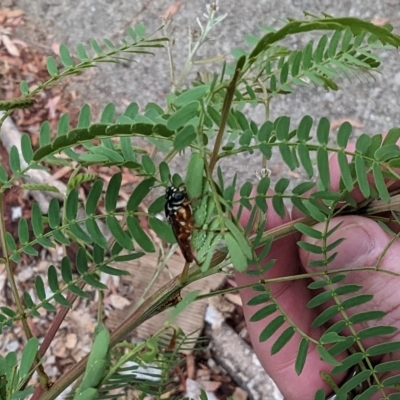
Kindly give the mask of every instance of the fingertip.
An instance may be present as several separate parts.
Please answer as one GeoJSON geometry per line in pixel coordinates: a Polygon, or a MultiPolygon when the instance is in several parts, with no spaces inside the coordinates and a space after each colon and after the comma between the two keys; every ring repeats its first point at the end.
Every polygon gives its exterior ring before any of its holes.
{"type": "MultiPolygon", "coordinates": [[[[326,255],[330,257],[333,253],[337,253],[336,257],[329,263],[328,268],[332,270],[340,268],[341,269],[351,266],[353,268],[358,266],[373,265],[387,244],[390,239],[388,236],[376,222],[367,218],[353,215],[354,216],[343,216],[334,218],[329,225],[329,231],[341,223],[341,226],[327,238],[326,248],[334,242],[340,243],[326,255]]],[[[309,266],[309,262],[321,259],[321,255],[309,252],[303,249],[299,249],[299,255],[302,265],[308,270],[314,270],[309,266]]],[[[318,246],[322,246],[321,240],[317,239],[313,239],[307,236],[303,236],[301,240],[318,246]]],[[[313,228],[322,232],[327,228],[324,223],[319,223],[313,226],[313,228]]]]}

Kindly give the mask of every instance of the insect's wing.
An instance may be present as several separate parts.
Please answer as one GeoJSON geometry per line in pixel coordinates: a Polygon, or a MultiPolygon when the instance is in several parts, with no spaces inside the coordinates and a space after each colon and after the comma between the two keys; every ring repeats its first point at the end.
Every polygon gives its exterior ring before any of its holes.
{"type": "Polygon", "coordinates": [[[194,261],[194,258],[190,240],[188,239],[183,239],[183,237],[185,237],[182,225],[179,222],[179,221],[172,217],[170,217],[169,220],[175,237],[178,245],[184,257],[186,262],[191,263],[194,261]]]}

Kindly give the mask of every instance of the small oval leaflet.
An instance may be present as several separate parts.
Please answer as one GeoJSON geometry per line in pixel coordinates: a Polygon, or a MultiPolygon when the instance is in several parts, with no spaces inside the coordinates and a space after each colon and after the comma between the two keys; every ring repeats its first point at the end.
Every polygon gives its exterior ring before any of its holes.
{"type": "Polygon", "coordinates": [[[184,125],[197,115],[198,111],[200,107],[200,103],[197,101],[192,101],[180,109],[168,119],[167,125],[168,129],[175,130],[184,125]]]}

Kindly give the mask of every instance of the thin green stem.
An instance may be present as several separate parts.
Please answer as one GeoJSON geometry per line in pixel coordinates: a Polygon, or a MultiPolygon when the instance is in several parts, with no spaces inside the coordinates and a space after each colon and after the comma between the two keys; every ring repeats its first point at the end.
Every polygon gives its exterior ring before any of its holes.
{"type": "MultiPolygon", "coordinates": [[[[5,216],[4,207],[4,192],[0,190],[0,235],[1,247],[3,251],[3,255],[5,262],[5,267],[7,275],[8,280],[10,284],[12,295],[17,308],[18,314],[20,315],[23,328],[27,339],[34,337],[28,323],[24,308],[18,290],[11,264],[12,262],[10,258],[9,259],[8,248],[6,242],[6,230],[4,216],[5,216]]],[[[35,357],[35,362],[36,370],[39,376],[39,379],[42,384],[46,385],[49,380],[48,376],[45,372],[43,367],[40,362],[40,357],[38,352],[35,357]]]]}
{"type": "Polygon", "coordinates": [[[21,300],[18,290],[11,264],[12,261],[10,260],[6,243],[6,231],[4,217],[4,193],[0,191],[0,235],[1,245],[3,252],[3,256],[5,260],[5,266],[8,280],[10,284],[12,295],[22,322],[23,326],[27,339],[33,338],[33,335],[26,320],[24,309],[21,300]]]}

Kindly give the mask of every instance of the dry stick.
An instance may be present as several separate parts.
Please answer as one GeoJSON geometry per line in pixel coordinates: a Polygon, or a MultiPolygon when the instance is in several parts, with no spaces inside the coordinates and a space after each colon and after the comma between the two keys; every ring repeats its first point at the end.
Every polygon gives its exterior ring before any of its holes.
{"type": "MultiPolygon", "coordinates": [[[[39,349],[39,354],[42,358],[50,345],[55,335],[58,331],[61,324],[65,318],[67,313],[71,310],[71,307],[61,306],[56,315],[50,327],[47,332],[39,349]]],[[[70,292],[67,295],[67,300],[72,304],[74,303],[78,296],[70,292]]],[[[82,290],[85,285],[84,281],[77,285],[82,290]]]]}

